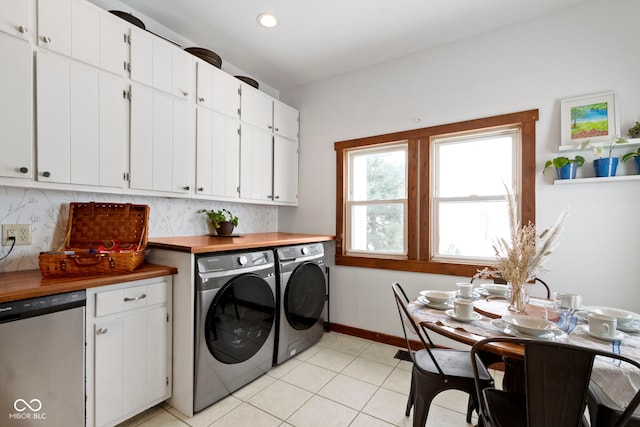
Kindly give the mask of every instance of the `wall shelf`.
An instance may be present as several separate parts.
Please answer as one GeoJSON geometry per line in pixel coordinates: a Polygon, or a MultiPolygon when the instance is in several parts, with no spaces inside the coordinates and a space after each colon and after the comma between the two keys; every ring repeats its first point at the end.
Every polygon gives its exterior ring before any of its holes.
{"type": "MultiPolygon", "coordinates": [[[[590,147],[607,147],[612,143],[609,141],[602,141],[598,142],[591,143],[589,147],[582,148],[580,144],[562,145],[558,147],[558,152],[562,153],[569,152],[582,152],[587,151],[591,152],[592,148],[590,147]]],[[[623,148],[634,147],[640,146],[640,138],[628,138],[626,143],[619,144],[615,144],[613,149],[615,150],[623,148]]]]}
{"type": "Polygon", "coordinates": [[[598,183],[612,182],[629,181],[640,181],[640,175],[620,175],[622,176],[604,177],[600,177],[580,178],[574,179],[554,180],[554,185],[568,185],[575,184],[598,183]]]}

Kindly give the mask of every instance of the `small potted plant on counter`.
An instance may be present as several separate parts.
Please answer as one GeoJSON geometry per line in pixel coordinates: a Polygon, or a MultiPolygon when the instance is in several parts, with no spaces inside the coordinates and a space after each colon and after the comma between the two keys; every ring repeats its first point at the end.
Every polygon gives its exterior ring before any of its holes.
{"type": "Polygon", "coordinates": [[[636,151],[627,153],[622,157],[622,161],[625,162],[631,159],[635,159],[636,170],[637,174],[640,174],[640,146],[636,151]]]}
{"type": "Polygon", "coordinates": [[[575,179],[577,169],[583,165],[585,161],[584,157],[578,155],[572,159],[562,156],[547,161],[544,168],[543,173],[549,167],[554,166],[556,170],[557,175],[557,179],[575,179]]]}
{"type": "Polygon", "coordinates": [[[201,213],[206,213],[217,235],[231,235],[234,229],[238,224],[238,217],[233,215],[230,211],[226,209],[216,210],[208,210],[204,209],[199,211],[201,213]]]}
{"type": "Polygon", "coordinates": [[[612,157],[612,151],[615,145],[619,144],[628,143],[626,139],[619,137],[612,137],[611,141],[608,147],[608,156],[603,158],[606,146],[600,145],[596,146],[588,140],[582,143],[582,148],[591,147],[593,154],[599,158],[593,161],[596,178],[597,177],[608,177],[615,176],[619,159],[616,157],[612,157]]]}

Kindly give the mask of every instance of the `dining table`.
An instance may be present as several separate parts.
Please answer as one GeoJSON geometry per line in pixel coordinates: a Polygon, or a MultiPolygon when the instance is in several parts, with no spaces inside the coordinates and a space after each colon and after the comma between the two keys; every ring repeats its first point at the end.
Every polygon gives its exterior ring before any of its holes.
{"type": "MultiPolygon", "coordinates": [[[[415,321],[431,331],[450,339],[470,346],[485,338],[504,336],[517,336],[534,339],[545,339],[613,352],[640,362],[640,324],[634,325],[633,332],[621,332],[617,340],[605,340],[596,338],[589,333],[587,322],[587,311],[577,311],[572,317],[573,321],[565,332],[560,329],[542,337],[533,337],[518,333],[511,329],[505,328],[501,321],[503,316],[513,314],[508,307],[509,303],[507,298],[483,295],[473,299],[475,313],[472,320],[466,321],[458,320],[450,306],[444,306],[433,304],[425,304],[425,300],[419,298],[410,302],[407,307],[415,321]]],[[[640,372],[628,364],[615,363],[610,359],[597,357],[594,363],[591,380],[597,384],[608,397],[620,407],[626,407],[635,393],[640,387],[640,372]]],[[[498,357],[504,364],[503,389],[524,393],[524,356],[522,346],[510,343],[494,343],[482,348],[487,352],[498,357]]],[[[551,300],[531,297],[523,312],[518,314],[542,318],[555,322],[559,320],[560,316],[551,300]]]]}

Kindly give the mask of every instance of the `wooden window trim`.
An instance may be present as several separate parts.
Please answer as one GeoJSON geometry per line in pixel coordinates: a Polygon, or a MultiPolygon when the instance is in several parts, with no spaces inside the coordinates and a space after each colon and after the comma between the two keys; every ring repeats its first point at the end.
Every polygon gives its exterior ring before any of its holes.
{"type": "Polygon", "coordinates": [[[350,140],[335,142],[336,158],[336,252],[335,261],[337,265],[461,276],[471,276],[485,265],[462,264],[434,261],[430,260],[429,238],[418,239],[420,235],[429,235],[431,226],[430,213],[430,142],[433,137],[463,132],[512,126],[519,126],[521,130],[521,170],[519,195],[521,199],[521,223],[535,222],[535,152],[536,122],[539,116],[538,109],[441,125],[350,140]],[[346,153],[348,149],[385,144],[403,140],[408,141],[408,226],[407,259],[396,259],[347,255],[344,245],[346,212],[345,208],[346,186],[346,153]],[[420,230],[427,230],[426,234],[420,230]]]}

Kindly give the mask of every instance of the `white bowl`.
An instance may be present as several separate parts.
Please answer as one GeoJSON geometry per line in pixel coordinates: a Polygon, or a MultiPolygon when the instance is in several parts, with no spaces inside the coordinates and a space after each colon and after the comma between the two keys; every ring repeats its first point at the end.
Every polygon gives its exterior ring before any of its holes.
{"type": "Polygon", "coordinates": [[[584,308],[589,312],[604,315],[610,316],[616,318],[618,324],[623,326],[640,319],[640,314],[629,311],[622,309],[610,307],[592,306],[584,308]]]}
{"type": "Polygon", "coordinates": [[[426,290],[419,293],[426,298],[431,302],[437,304],[443,304],[454,299],[456,295],[456,291],[448,291],[430,290],[426,290]]]}
{"type": "Polygon", "coordinates": [[[484,289],[490,294],[497,295],[504,295],[507,293],[508,287],[507,285],[501,284],[481,284],[480,286],[484,289]]]}
{"type": "Polygon", "coordinates": [[[540,336],[552,330],[557,329],[557,325],[550,321],[541,318],[523,315],[506,315],[502,316],[502,320],[510,325],[514,329],[519,332],[532,336],[540,336]]]}

